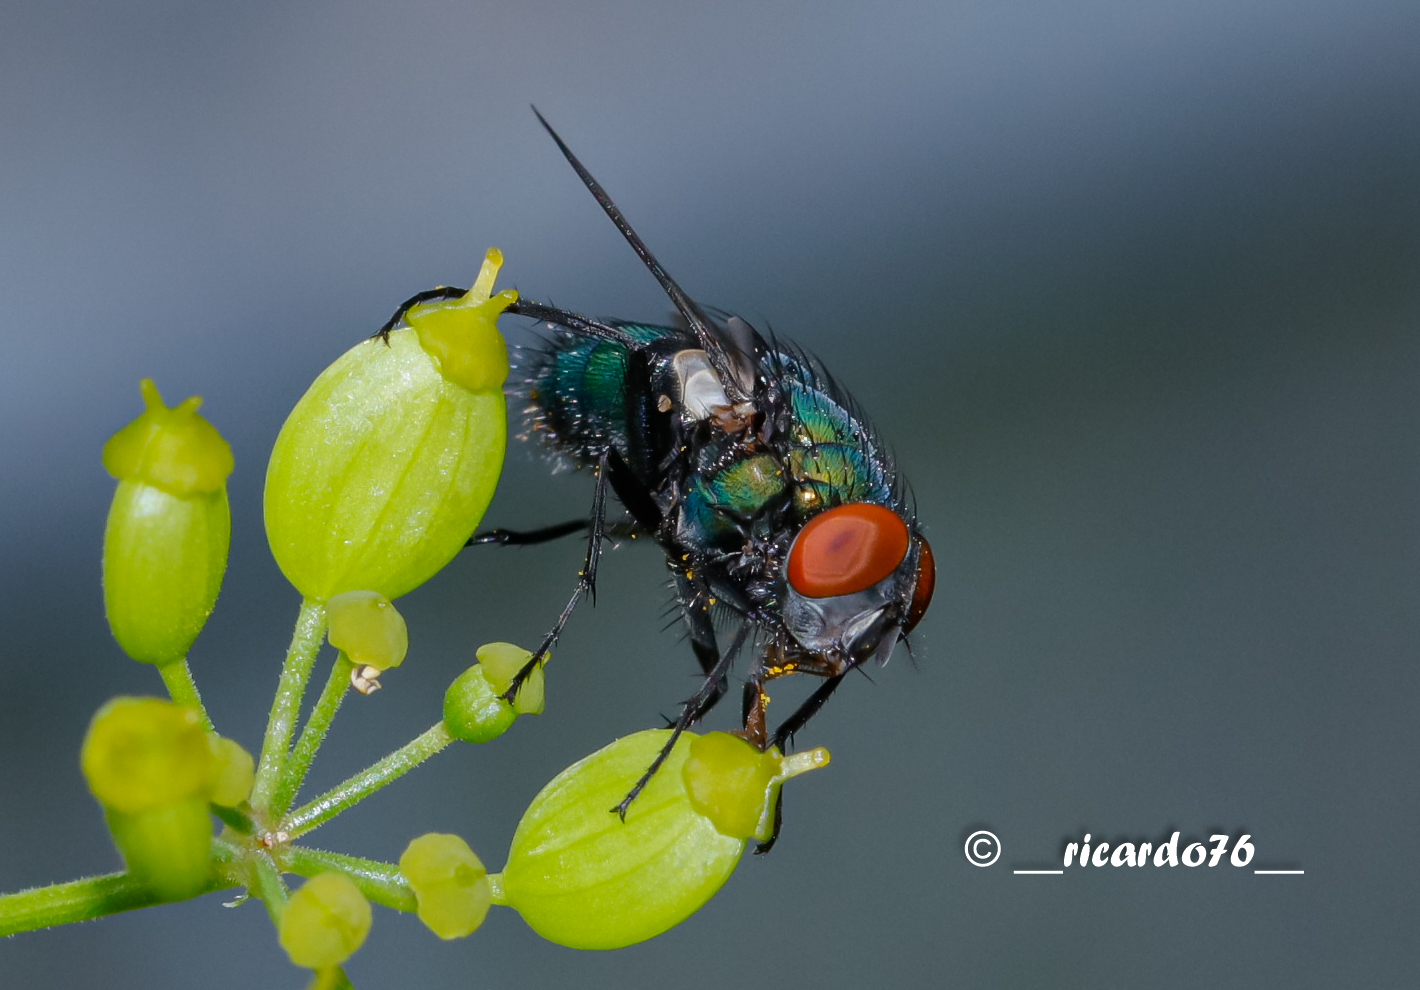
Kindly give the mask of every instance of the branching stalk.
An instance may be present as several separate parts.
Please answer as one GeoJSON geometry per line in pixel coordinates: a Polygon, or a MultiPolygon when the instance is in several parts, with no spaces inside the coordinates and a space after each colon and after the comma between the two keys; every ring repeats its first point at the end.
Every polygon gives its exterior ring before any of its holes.
{"type": "Polygon", "coordinates": [[[289,897],[289,891],[270,853],[263,850],[253,853],[250,862],[250,893],[255,896],[263,903],[274,926],[279,930],[281,918],[284,913],[289,897]]]}
{"type": "Polygon", "coordinates": [[[315,971],[311,983],[307,985],[307,990],[353,990],[353,986],[349,981],[342,966],[334,966],[320,969],[315,971]]]}
{"type": "Polygon", "coordinates": [[[405,774],[449,745],[453,741],[441,721],[401,748],[322,795],[292,812],[282,821],[280,829],[293,839],[313,830],[405,774]]]}
{"type": "Polygon", "coordinates": [[[339,872],[350,878],[370,901],[392,909],[412,913],[417,909],[416,896],[395,864],[291,845],[278,854],[279,865],[287,871],[309,878],[327,872],[339,872]]]}
{"type": "Polygon", "coordinates": [[[350,686],[350,675],[354,665],[343,653],[336,660],[321,694],[309,716],[272,796],[269,811],[275,818],[288,811],[307,774],[337,712],[350,686]]]}
{"type": "Polygon", "coordinates": [[[27,890],[0,897],[0,936],[92,919],[157,904],[161,901],[146,886],[122,872],[27,890]]]}
{"type": "Polygon", "coordinates": [[[255,784],[250,802],[254,808],[267,808],[284,770],[296,721],[309,677],[319,651],[325,630],[325,614],[323,604],[306,598],[302,603],[271,711],[265,735],[255,784]]]}

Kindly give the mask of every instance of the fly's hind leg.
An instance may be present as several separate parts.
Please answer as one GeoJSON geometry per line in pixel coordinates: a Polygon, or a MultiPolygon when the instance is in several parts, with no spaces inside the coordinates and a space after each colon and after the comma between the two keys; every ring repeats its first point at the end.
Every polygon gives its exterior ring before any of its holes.
{"type": "MultiPolygon", "coordinates": [[[[591,524],[587,518],[579,518],[562,523],[527,531],[519,531],[497,528],[477,533],[466,542],[465,547],[484,545],[523,546],[537,545],[588,530],[591,524]]],[[[634,540],[645,537],[648,533],[633,520],[603,525],[604,534],[614,541],[625,539],[634,540]]]]}
{"type": "MultiPolygon", "coordinates": [[[[594,495],[590,518],[585,524],[589,531],[587,552],[576,588],[555,623],[531,658],[512,679],[508,689],[501,697],[509,702],[513,701],[525,680],[545,659],[583,595],[587,595],[595,604],[595,578],[603,543],[608,475],[609,450],[600,456],[595,472],[594,495]]],[[[544,531],[563,529],[570,524],[562,524],[544,531]]]]}
{"type": "Polygon", "coordinates": [[[494,529],[475,534],[467,541],[466,546],[493,544],[508,546],[520,546],[535,545],[555,540],[588,529],[592,523],[587,519],[580,518],[566,522],[529,531],[517,531],[502,529],[494,529]]]}

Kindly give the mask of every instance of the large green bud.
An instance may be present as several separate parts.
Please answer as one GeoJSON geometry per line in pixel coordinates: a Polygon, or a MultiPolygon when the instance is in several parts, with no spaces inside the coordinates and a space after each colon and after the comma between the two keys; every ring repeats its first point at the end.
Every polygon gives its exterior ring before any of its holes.
{"type": "Polygon", "coordinates": [[[156,698],[119,697],[108,702],[95,715],[81,749],[81,767],[93,794],[102,803],[110,831],[131,875],[165,899],[177,899],[201,892],[209,881],[212,826],[207,800],[213,791],[214,761],[230,757],[217,754],[220,747],[206,731],[199,711],[156,698]]]}
{"type": "Polygon", "coordinates": [[[552,942],[576,948],[614,949],[642,941],[673,927],[700,908],[723,885],[738,864],[748,837],[768,838],[782,781],[828,762],[828,751],[819,749],[784,758],[775,750],[763,753],[739,739],[719,732],[704,736],[684,732],[655,776],[630,806],[623,821],[609,811],[621,801],[664,746],[670,730],[647,730],[618,740],[563,771],[536,796],[517,827],[503,874],[491,877],[495,900],[515,908],[535,931],[552,942]]]}
{"type": "Polygon", "coordinates": [[[146,411],[107,442],[102,453],[105,468],[119,480],[106,525],[103,568],[106,612],[115,640],[135,660],[160,665],[182,659],[206,622],[218,596],[226,564],[230,537],[230,516],[225,483],[234,466],[230,448],[213,426],[197,413],[202,399],[193,396],[174,408],[166,407],[151,379],[140,383],[146,411]]]}
{"type": "Polygon", "coordinates": [[[506,445],[506,411],[502,388],[508,372],[507,349],[496,328],[496,317],[518,298],[512,290],[490,296],[502,256],[490,249],[473,288],[461,298],[417,304],[404,315],[407,327],[353,346],[319,376],[288,417],[275,444],[265,483],[265,521],[272,552],[285,575],[306,598],[322,601],[345,591],[371,590],[393,600],[425,582],[453,558],[475,528],[494,493],[506,445]]]}

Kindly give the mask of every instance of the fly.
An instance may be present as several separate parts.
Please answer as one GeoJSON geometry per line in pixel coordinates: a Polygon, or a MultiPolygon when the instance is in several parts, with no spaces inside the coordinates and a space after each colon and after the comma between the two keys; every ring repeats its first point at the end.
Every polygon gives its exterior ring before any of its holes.
{"type": "MultiPolygon", "coordinates": [[[[689,297],[658,262],[613,202],[542,116],[536,114],[571,166],[674,304],[684,325],[673,327],[592,318],[521,299],[506,310],[544,323],[552,336],[546,346],[523,351],[516,394],[527,401],[530,427],[555,452],[592,471],[594,482],[590,517],[532,531],[490,530],[468,542],[528,545],[586,531],[589,545],[576,589],[543,641],[504,696],[511,700],[528,674],[545,659],[581,598],[594,597],[597,569],[606,535],[608,487],[630,517],[628,535],[651,537],[663,550],[703,682],[682,707],[666,746],[614,811],[622,815],[658,769],[682,732],[705,716],[728,691],[731,669],[748,646],[752,654],[744,682],[740,736],[759,748],[783,747],[821,708],[851,670],[872,661],[882,665],[922,617],[936,584],[933,556],[889,452],[854,404],[805,351],[771,336],[767,339],[740,317],[706,310],[689,297]],[[793,673],[822,678],[820,686],[771,732],[766,684],[793,673]],[[722,649],[711,611],[730,616],[736,631],[722,649]]],[[[441,288],[417,295],[398,310],[382,333],[396,326],[410,305],[463,295],[463,289],[441,288]]],[[[776,808],[775,837],[783,811],[776,808]]]]}

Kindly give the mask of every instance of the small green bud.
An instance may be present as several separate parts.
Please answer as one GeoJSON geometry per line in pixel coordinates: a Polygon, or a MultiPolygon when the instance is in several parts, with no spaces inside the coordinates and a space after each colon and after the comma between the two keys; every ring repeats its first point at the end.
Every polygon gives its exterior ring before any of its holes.
{"type": "Polygon", "coordinates": [[[247,800],[254,784],[254,760],[251,754],[235,741],[209,732],[208,737],[211,759],[209,766],[208,791],[211,802],[224,807],[234,807],[247,800]]]}
{"type": "Polygon", "coordinates": [[[512,705],[501,697],[511,685],[514,676],[533,657],[530,652],[510,643],[491,643],[480,647],[476,654],[480,662],[471,667],[451,684],[445,696],[443,714],[445,727],[454,738],[473,743],[487,742],[502,735],[521,714],[537,715],[543,713],[545,698],[544,672],[540,666],[533,670],[520,688],[512,705]]]}
{"type": "Polygon", "coordinates": [[[95,714],[81,749],[81,766],[92,793],[107,808],[130,814],[167,806],[193,797],[204,796],[208,787],[211,752],[200,712],[157,698],[117,697],[106,704],[95,714]]]}
{"type": "Polygon", "coordinates": [[[746,843],[724,834],[692,805],[681,773],[694,736],[685,732],[662,766],[628,810],[625,823],[608,811],[620,802],[663,747],[669,730],[647,730],[620,739],[563,771],[536,796],[516,829],[501,881],[502,898],[542,937],[568,947],[594,949],[618,948],[651,938],[681,922],[708,901],[734,871],[746,843]]]}
{"type": "Polygon", "coordinates": [[[481,925],[491,903],[491,891],[485,867],[461,837],[450,834],[430,833],[413,839],[399,859],[400,870],[416,895],[418,916],[436,935],[445,940],[466,937],[481,925]]]}
{"type": "Polygon", "coordinates": [[[469,668],[452,683],[446,692],[443,707],[443,721],[446,729],[452,737],[469,743],[484,743],[501,736],[516,721],[517,713],[510,704],[500,697],[500,692],[489,683],[482,664],[475,664],[469,668]]]}
{"type": "Polygon", "coordinates": [[[372,912],[369,903],[350,879],[340,873],[323,873],[309,880],[291,896],[279,924],[278,940],[294,965],[315,969],[338,965],[350,957],[364,942],[372,923],[372,912]]]}
{"type": "Polygon", "coordinates": [[[108,826],[130,874],[168,901],[192,896],[203,891],[210,877],[212,823],[206,800],[200,796],[136,812],[125,812],[109,809],[106,814],[108,826]]]}
{"type": "MultiPolygon", "coordinates": [[[[532,659],[533,653],[511,643],[497,642],[480,646],[475,655],[482,665],[489,682],[498,694],[503,694],[511,686],[514,676],[532,659]]],[[[519,689],[512,705],[518,714],[540,715],[545,709],[545,685],[543,669],[540,665],[532,671],[519,689]]]]}
{"type": "Polygon", "coordinates": [[[344,653],[356,667],[368,666],[380,671],[398,667],[406,656],[408,648],[408,633],[405,621],[392,603],[376,591],[349,591],[332,597],[327,604],[328,638],[331,645],[344,653]]]}
{"type": "Polygon", "coordinates": [[[287,578],[307,598],[324,601],[344,591],[371,589],[393,599],[424,583],[458,553],[482,516],[496,487],[506,445],[506,408],[501,386],[508,370],[506,348],[496,329],[496,316],[518,297],[511,291],[489,298],[502,255],[491,250],[473,288],[461,299],[421,304],[406,313],[407,328],[355,345],[321,374],[295,407],[279,434],[267,472],[264,504],[267,533],[274,556],[287,578]]]}
{"type": "Polygon", "coordinates": [[[140,416],[108,441],[103,452],[104,467],[119,480],[106,525],[103,568],[106,611],[114,637],[129,655],[142,662],[162,664],[184,658],[214,606],[225,569],[230,538],[230,514],[224,482],[234,466],[229,445],[197,411],[202,401],[193,396],[171,410],[165,406],[151,379],[143,379],[141,387],[146,408],[140,416]]]}

